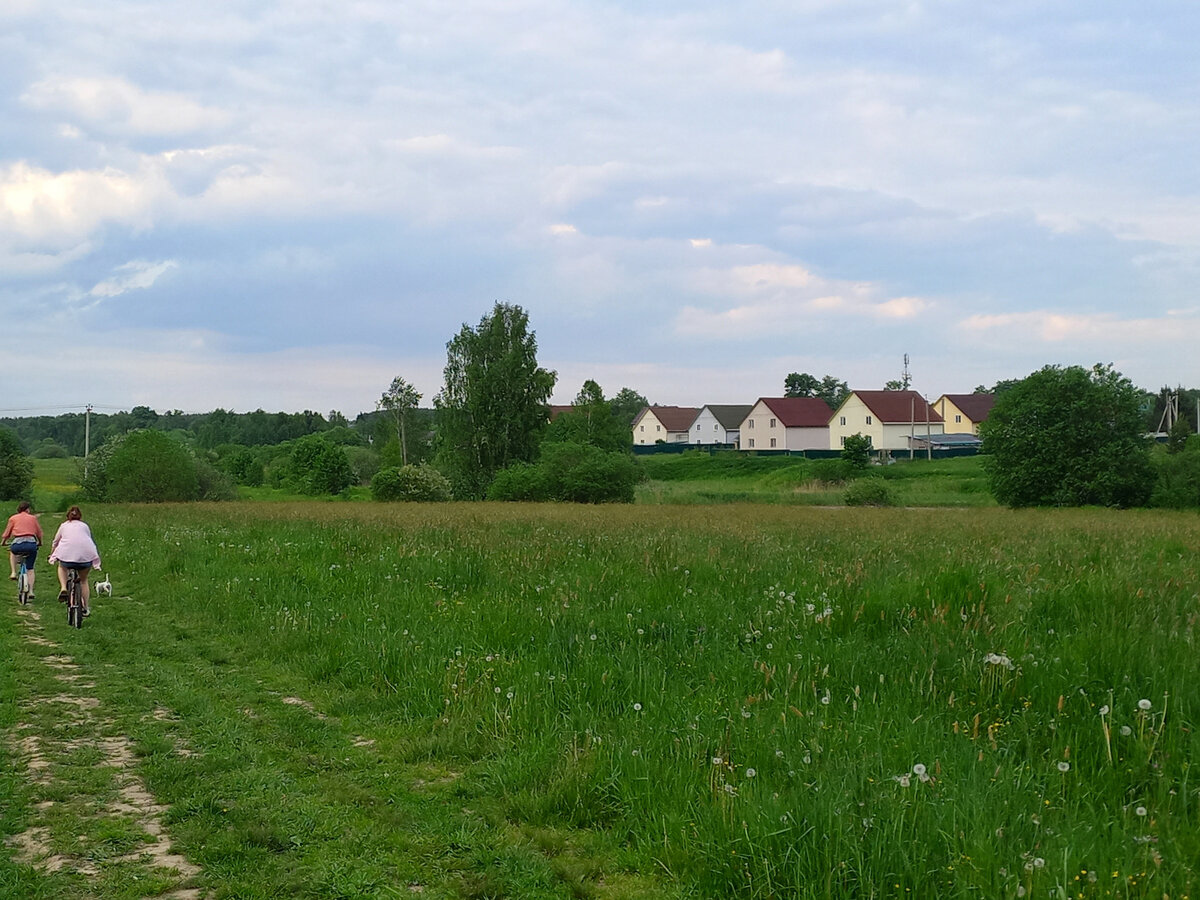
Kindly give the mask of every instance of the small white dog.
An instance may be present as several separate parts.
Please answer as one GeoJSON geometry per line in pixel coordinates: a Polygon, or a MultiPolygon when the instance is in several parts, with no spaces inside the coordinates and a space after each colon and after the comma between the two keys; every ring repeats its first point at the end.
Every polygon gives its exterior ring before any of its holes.
{"type": "Polygon", "coordinates": [[[111,596],[112,592],[112,585],[107,573],[104,581],[99,582],[94,585],[94,588],[98,595],[104,595],[111,596]]]}

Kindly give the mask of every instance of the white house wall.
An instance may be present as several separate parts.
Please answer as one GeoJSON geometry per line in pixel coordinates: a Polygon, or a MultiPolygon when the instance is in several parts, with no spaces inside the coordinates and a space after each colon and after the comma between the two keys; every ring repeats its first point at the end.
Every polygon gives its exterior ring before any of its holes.
{"type": "Polygon", "coordinates": [[[689,433],[688,442],[692,444],[702,445],[737,443],[737,431],[727,432],[717,419],[708,409],[704,408],[693,424],[689,433]]]}

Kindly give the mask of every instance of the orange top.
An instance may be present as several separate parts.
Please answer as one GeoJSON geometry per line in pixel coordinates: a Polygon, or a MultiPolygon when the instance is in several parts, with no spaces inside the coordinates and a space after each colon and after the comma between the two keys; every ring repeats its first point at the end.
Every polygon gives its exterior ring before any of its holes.
{"type": "Polygon", "coordinates": [[[42,543],[43,535],[41,527],[37,517],[28,512],[19,512],[9,517],[7,525],[0,540],[0,542],[8,542],[10,538],[25,537],[36,537],[39,543],[42,543]]]}

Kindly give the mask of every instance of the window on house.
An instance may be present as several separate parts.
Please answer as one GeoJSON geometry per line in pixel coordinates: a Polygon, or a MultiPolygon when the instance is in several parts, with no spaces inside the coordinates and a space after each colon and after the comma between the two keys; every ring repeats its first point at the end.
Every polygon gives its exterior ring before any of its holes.
{"type": "Polygon", "coordinates": [[[957,423],[961,423],[962,419],[962,415],[956,415],[955,418],[955,422],[957,423]]]}
{"type": "Polygon", "coordinates": [[[776,426],[776,420],[775,418],[771,418],[769,422],[769,427],[771,428],[775,428],[776,426]]]}
{"type": "Polygon", "coordinates": [[[754,448],[755,446],[755,439],[751,438],[748,443],[750,448],[754,448]]]}
{"type": "Polygon", "coordinates": [[[774,449],[777,445],[777,439],[775,438],[771,438],[770,441],[770,447],[774,449]]]}
{"type": "Polygon", "coordinates": [[[752,419],[748,420],[748,428],[753,430],[754,426],[754,421],[755,420],[752,419]]]}
{"type": "Polygon", "coordinates": [[[840,425],[845,426],[846,424],[846,417],[841,415],[840,420],[840,425]]]}
{"type": "Polygon", "coordinates": [[[719,427],[718,424],[714,423],[713,430],[716,431],[717,431],[719,427]]]}
{"type": "Polygon", "coordinates": [[[846,435],[845,437],[844,435],[840,437],[840,442],[843,447],[844,447],[846,439],[846,435]]]}
{"type": "Polygon", "coordinates": [[[656,425],[656,432],[660,432],[661,430],[661,425],[656,425]]]}
{"type": "Polygon", "coordinates": [[[644,425],[640,425],[639,428],[641,432],[644,432],[645,431],[645,427],[644,425]]]}
{"type": "Polygon", "coordinates": [[[700,423],[696,425],[696,430],[699,431],[700,431],[701,427],[700,423]]]}
{"type": "Polygon", "coordinates": [[[865,421],[867,425],[871,425],[873,421],[872,416],[868,415],[865,420],[865,421]]]}

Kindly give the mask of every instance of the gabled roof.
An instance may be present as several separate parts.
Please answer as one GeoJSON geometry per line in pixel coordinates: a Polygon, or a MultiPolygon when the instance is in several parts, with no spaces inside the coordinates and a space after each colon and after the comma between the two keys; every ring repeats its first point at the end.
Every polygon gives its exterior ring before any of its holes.
{"type": "Polygon", "coordinates": [[[943,423],[943,417],[932,408],[918,392],[909,390],[890,391],[885,390],[853,391],[853,395],[858,397],[881,423],[889,424],[917,422],[943,423]]]}
{"type": "Polygon", "coordinates": [[[573,405],[557,405],[551,404],[549,407],[549,417],[550,421],[554,421],[559,415],[573,411],[573,405]]]}
{"type": "Polygon", "coordinates": [[[668,432],[686,432],[690,430],[692,424],[700,411],[699,408],[671,406],[651,406],[643,409],[634,422],[635,426],[647,413],[652,413],[668,432]]]}
{"type": "Polygon", "coordinates": [[[756,401],[766,405],[786,428],[794,427],[823,428],[828,426],[832,411],[824,401],[818,398],[784,398],[764,397],[756,401]]]}
{"type": "Polygon", "coordinates": [[[716,405],[710,404],[705,406],[721,426],[727,430],[736,430],[752,409],[752,405],[716,405]]]}
{"type": "Polygon", "coordinates": [[[995,402],[995,395],[990,393],[975,393],[971,394],[945,394],[945,398],[952,403],[973,422],[977,423],[986,420],[995,402]]]}

